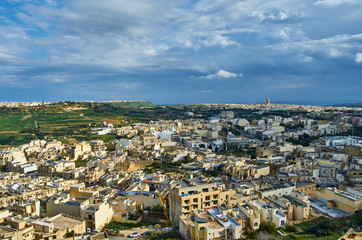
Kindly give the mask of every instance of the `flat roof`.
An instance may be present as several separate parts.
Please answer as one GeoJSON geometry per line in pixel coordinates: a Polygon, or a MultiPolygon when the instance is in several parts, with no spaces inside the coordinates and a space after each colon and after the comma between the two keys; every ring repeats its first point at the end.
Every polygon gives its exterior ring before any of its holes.
{"type": "Polygon", "coordinates": [[[84,220],[79,220],[74,218],[61,215],[59,215],[47,220],[52,223],[53,223],[55,228],[62,230],[69,228],[72,228],[76,226],[77,225],[81,224],[83,221],[84,220]]]}
{"type": "Polygon", "coordinates": [[[296,184],[296,188],[297,188],[310,185],[317,184],[313,182],[301,182],[297,181],[296,184]]]}

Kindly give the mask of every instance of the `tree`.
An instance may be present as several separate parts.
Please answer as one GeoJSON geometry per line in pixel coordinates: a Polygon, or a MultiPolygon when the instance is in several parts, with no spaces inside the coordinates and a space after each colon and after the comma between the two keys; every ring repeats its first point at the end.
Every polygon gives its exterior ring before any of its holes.
{"type": "Polygon", "coordinates": [[[273,240],[274,238],[274,236],[266,232],[259,232],[255,238],[257,240],[273,240]]]}
{"type": "Polygon", "coordinates": [[[192,159],[189,154],[187,155],[183,158],[182,163],[191,163],[192,161],[192,159]]]}
{"type": "Polygon", "coordinates": [[[261,223],[259,227],[259,231],[262,232],[266,232],[270,234],[276,234],[277,232],[276,225],[270,222],[265,222],[265,221],[261,223]]]}

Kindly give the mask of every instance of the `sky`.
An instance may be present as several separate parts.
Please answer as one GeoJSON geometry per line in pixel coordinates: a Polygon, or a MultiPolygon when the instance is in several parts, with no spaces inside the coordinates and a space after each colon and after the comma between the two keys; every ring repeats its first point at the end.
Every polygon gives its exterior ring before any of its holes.
{"type": "Polygon", "coordinates": [[[323,105],[353,102],[362,102],[362,0],[162,0],[101,0],[0,0],[0,101],[74,101],[91,100],[95,101],[118,100],[145,100],[158,104],[225,103],[262,103],[267,97],[274,103],[323,105]]]}

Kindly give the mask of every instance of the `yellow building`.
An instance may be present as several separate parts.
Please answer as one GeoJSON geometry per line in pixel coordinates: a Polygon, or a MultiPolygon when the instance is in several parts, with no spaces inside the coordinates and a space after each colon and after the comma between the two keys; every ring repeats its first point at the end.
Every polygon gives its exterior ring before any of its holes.
{"type": "Polygon", "coordinates": [[[86,188],[84,183],[77,183],[79,184],[75,184],[70,187],[70,196],[71,198],[76,197],[81,197],[86,198],[97,197],[99,196],[99,192],[98,190],[86,188]]]}
{"type": "Polygon", "coordinates": [[[310,198],[316,196],[316,183],[310,182],[296,182],[296,186],[295,191],[297,191],[306,195],[310,198]]]}
{"type": "Polygon", "coordinates": [[[350,146],[346,145],[344,147],[344,153],[348,154],[349,159],[350,158],[357,157],[362,157],[362,149],[361,144],[351,145],[350,146]]]}
{"type": "Polygon", "coordinates": [[[225,185],[219,182],[215,182],[210,179],[187,179],[180,181],[172,181],[170,184],[169,207],[170,205],[170,218],[172,221],[179,222],[179,217],[186,214],[190,214],[194,210],[203,210],[203,209],[221,205],[224,204],[228,204],[234,192],[225,188],[225,185]]]}
{"type": "Polygon", "coordinates": [[[331,207],[336,207],[340,209],[353,214],[357,211],[362,210],[362,198],[358,197],[359,196],[354,196],[346,192],[343,192],[336,189],[328,188],[319,188],[316,193],[316,197],[319,199],[324,199],[328,201],[328,206],[331,207]]]}
{"type": "Polygon", "coordinates": [[[63,214],[59,214],[50,218],[46,218],[32,223],[35,230],[34,235],[34,239],[38,240],[63,239],[71,235],[75,236],[83,234],[86,230],[85,220],[63,214]]]}
{"type": "Polygon", "coordinates": [[[6,224],[8,224],[8,226],[1,227],[0,230],[0,239],[24,240],[30,240],[34,239],[34,228],[26,223],[26,221],[17,217],[9,217],[5,219],[6,224]]]}

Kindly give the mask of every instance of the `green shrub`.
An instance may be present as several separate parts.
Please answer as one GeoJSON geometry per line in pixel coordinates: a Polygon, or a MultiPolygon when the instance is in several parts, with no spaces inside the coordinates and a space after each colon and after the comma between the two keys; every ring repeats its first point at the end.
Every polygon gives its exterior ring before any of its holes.
{"type": "Polygon", "coordinates": [[[259,227],[259,232],[263,232],[263,231],[268,233],[271,234],[276,234],[277,232],[276,225],[272,223],[268,222],[265,222],[265,221],[261,223],[259,227]]]}
{"type": "Polygon", "coordinates": [[[286,226],[285,230],[288,232],[297,232],[297,227],[294,225],[289,225],[287,226],[286,226]]]}

